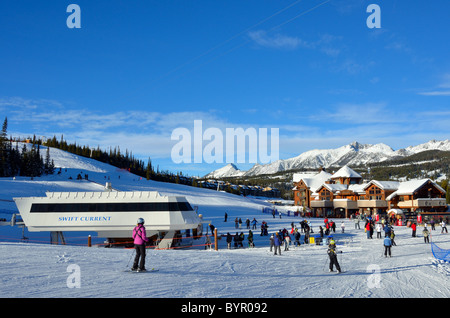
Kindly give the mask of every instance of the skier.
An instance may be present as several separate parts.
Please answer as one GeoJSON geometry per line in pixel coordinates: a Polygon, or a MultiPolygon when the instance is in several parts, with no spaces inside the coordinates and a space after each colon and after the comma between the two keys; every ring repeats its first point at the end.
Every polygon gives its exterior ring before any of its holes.
{"type": "Polygon", "coordinates": [[[214,235],[214,232],[215,226],[211,224],[209,224],[209,226],[211,230],[211,235],[214,235]]]}
{"type": "Polygon", "coordinates": [[[256,224],[258,223],[256,219],[254,218],[251,223],[252,223],[252,229],[255,230],[256,230],[256,224]]]}
{"type": "Polygon", "coordinates": [[[336,225],[334,221],[330,221],[332,231],[333,231],[334,234],[336,230],[336,225]]]}
{"type": "Polygon", "coordinates": [[[228,231],[226,240],[227,244],[227,248],[230,249],[231,249],[231,243],[233,239],[232,235],[231,235],[228,231]]]}
{"type": "Polygon", "coordinates": [[[428,227],[424,227],[423,232],[424,241],[425,243],[429,243],[429,234],[430,234],[427,228],[428,227]]]}
{"type": "Polygon", "coordinates": [[[243,248],[244,246],[243,247],[243,242],[245,238],[245,236],[243,232],[241,232],[239,236],[239,246],[243,248]]]}
{"type": "Polygon", "coordinates": [[[379,223],[376,224],[377,238],[381,239],[382,238],[381,233],[382,229],[382,225],[379,223]]]}
{"type": "Polygon", "coordinates": [[[296,227],[294,236],[295,240],[294,244],[295,246],[299,246],[301,245],[300,240],[301,236],[300,231],[299,232],[297,228],[296,227]]]}
{"type": "Polygon", "coordinates": [[[234,238],[234,248],[238,248],[238,246],[240,238],[238,232],[236,232],[236,233],[233,238],[234,238]]]}
{"type": "MultiPolygon", "coordinates": [[[[330,262],[329,269],[330,272],[333,272],[333,267],[335,266],[339,274],[340,272],[341,274],[341,269],[337,259],[337,255],[338,251],[336,249],[336,245],[334,240],[332,238],[328,247],[327,253],[329,257],[330,262]]],[[[342,253],[342,251],[339,252],[342,253]]]]}
{"type": "Polygon", "coordinates": [[[136,248],[136,254],[134,262],[131,271],[146,271],[145,267],[145,263],[146,251],[145,243],[149,241],[146,235],[146,230],[144,224],[145,223],[143,218],[139,218],[137,221],[137,226],[133,230],[132,236],[134,240],[135,250],[136,248]]]}
{"type": "Polygon", "coordinates": [[[367,239],[373,238],[371,236],[371,225],[370,221],[366,221],[365,230],[367,235],[367,239]]]}
{"type": "Polygon", "coordinates": [[[275,233],[274,242],[274,255],[277,255],[277,249],[279,253],[280,256],[281,254],[281,238],[280,238],[278,233],[275,233]]]}
{"type": "Polygon", "coordinates": [[[415,222],[411,224],[412,233],[412,237],[416,237],[416,224],[415,222]]]}
{"type": "Polygon", "coordinates": [[[290,237],[288,233],[287,232],[284,238],[285,250],[286,251],[290,250],[289,249],[290,241],[290,237]]]}
{"type": "Polygon", "coordinates": [[[444,229],[446,233],[448,233],[446,225],[446,223],[443,219],[441,223],[440,222],[441,228],[441,233],[445,232],[444,231],[444,229]]]}
{"type": "Polygon", "coordinates": [[[435,221],[433,218],[430,220],[431,230],[435,230],[435,221]]]}
{"type": "Polygon", "coordinates": [[[271,253],[274,246],[274,236],[273,233],[270,237],[270,251],[271,253]]]}
{"type": "Polygon", "coordinates": [[[392,241],[392,246],[396,246],[396,244],[394,240],[395,236],[395,234],[393,230],[392,230],[390,235],[391,243],[392,241]]]}
{"type": "Polygon", "coordinates": [[[355,225],[355,229],[360,229],[360,223],[359,225],[360,220],[359,216],[355,216],[355,221],[354,219],[355,225]]]}
{"type": "Polygon", "coordinates": [[[385,232],[385,237],[390,237],[391,235],[391,233],[392,229],[390,225],[387,225],[384,230],[385,232]]]}
{"type": "Polygon", "coordinates": [[[341,230],[343,234],[345,231],[345,225],[344,221],[341,221],[341,230]]]}
{"type": "Polygon", "coordinates": [[[391,256],[391,250],[392,242],[390,238],[388,237],[385,238],[383,243],[385,248],[385,251],[384,254],[386,258],[388,253],[390,258],[391,256]]]}
{"type": "Polygon", "coordinates": [[[248,246],[253,248],[255,246],[253,240],[253,233],[250,229],[249,232],[247,239],[248,239],[248,246]]]}

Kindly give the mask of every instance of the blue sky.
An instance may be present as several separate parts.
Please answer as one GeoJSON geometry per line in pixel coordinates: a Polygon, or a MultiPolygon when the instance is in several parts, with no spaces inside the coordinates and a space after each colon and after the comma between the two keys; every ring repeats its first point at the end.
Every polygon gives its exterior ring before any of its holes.
{"type": "MultiPolygon", "coordinates": [[[[312,149],[335,148],[356,141],[363,143],[385,143],[396,149],[436,139],[450,139],[450,34],[448,26],[450,3],[446,0],[421,1],[341,0],[213,0],[49,1],[2,0],[0,6],[0,119],[9,118],[8,134],[25,137],[34,134],[48,137],[64,135],[69,142],[104,148],[118,146],[145,160],[149,157],[163,169],[201,176],[227,163],[174,164],[170,152],[176,142],[170,139],[173,131],[178,126],[193,130],[194,120],[202,120],[204,128],[279,128],[279,159],[286,159],[312,149]],[[66,26],[67,5],[77,3],[81,9],[81,29],[71,29],[66,26]],[[368,4],[379,4],[381,11],[381,29],[369,29],[366,24],[368,4]]],[[[237,165],[246,170],[253,164],[237,165]]]]}

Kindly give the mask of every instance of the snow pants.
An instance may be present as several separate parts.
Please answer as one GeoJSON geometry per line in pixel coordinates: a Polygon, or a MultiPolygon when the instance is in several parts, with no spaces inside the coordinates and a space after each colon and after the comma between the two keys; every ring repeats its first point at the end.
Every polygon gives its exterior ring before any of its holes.
{"type": "Polygon", "coordinates": [[[387,256],[389,254],[390,257],[391,255],[391,246],[385,246],[385,251],[384,255],[387,256]]]}
{"type": "Polygon", "coordinates": [[[329,255],[330,261],[329,267],[330,271],[333,271],[333,266],[335,266],[338,271],[341,272],[341,269],[337,259],[337,257],[334,253],[334,255],[329,255]]]}
{"type": "Polygon", "coordinates": [[[136,254],[134,262],[132,269],[137,269],[139,264],[139,269],[143,270],[144,268],[145,270],[145,265],[146,251],[145,244],[140,245],[136,244],[135,245],[136,254]]]}
{"type": "Polygon", "coordinates": [[[274,248],[274,255],[277,255],[277,249],[279,253],[280,256],[281,254],[281,246],[279,245],[275,245],[274,248]]]}

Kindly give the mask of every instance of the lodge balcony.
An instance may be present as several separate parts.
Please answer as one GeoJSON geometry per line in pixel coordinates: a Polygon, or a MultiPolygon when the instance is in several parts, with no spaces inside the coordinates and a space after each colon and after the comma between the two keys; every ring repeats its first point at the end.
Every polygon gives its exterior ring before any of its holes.
{"type": "Polygon", "coordinates": [[[345,199],[334,199],[333,202],[333,207],[336,208],[343,208],[347,210],[351,210],[358,209],[358,202],[356,201],[345,199]]]}
{"type": "Polygon", "coordinates": [[[388,206],[387,201],[385,200],[358,200],[357,203],[357,207],[360,208],[387,208],[388,206]]]}
{"type": "Polygon", "coordinates": [[[400,208],[426,208],[443,207],[447,206],[445,198],[417,198],[419,199],[402,201],[398,202],[397,206],[400,208]]]}
{"type": "Polygon", "coordinates": [[[333,206],[333,201],[329,200],[312,200],[311,203],[311,208],[332,208],[333,206]]]}

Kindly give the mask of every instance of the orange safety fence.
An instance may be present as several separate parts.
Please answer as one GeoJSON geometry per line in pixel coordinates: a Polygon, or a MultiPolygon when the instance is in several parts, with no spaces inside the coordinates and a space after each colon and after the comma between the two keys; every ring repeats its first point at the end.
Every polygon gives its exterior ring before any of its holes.
{"type": "MultiPolygon", "coordinates": [[[[156,250],[179,249],[185,248],[200,247],[206,247],[214,245],[214,235],[200,235],[198,236],[192,236],[179,238],[161,239],[152,240],[153,245],[146,246],[148,248],[152,248],[156,250]],[[195,240],[203,237],[210,237],[210,243],[198,244],[191,244],[187,245],[175,246],[176,244],[172,244],[172,246],[168,248],[159,248],[157,247],[160,242],[166,240],[172,240],[176,243],[178,240],[181,244],[183,240],[190,239],[195,240]]],[[[48,237],[44,237],[22,238],[2,236],[0,234],[0,241],[11,242],[22,242],[44,244],[50,244],[54,245],[58,244],[62,245],[79,246],[89,246],[88,237],[86,236],[73,237],[73,236],[68,237],[64,237],[64,242],[53,243],[49,241],[48,237]],[[78,241],[85,241],[85,243],[75,243],[78,241]]],[[[124,245],[123,246],[132,245],[134,244],[131,238],[128,241],[127,239],[114,242],[92,243],[92,245],[99,246],[107,246],[111,247],[124,245]]],[[[95,236],[91,236],[91,240],[106,239],[95,236]]],[[[135,248],[133,247],[127,247],[130,248],[135,248]]]]}

